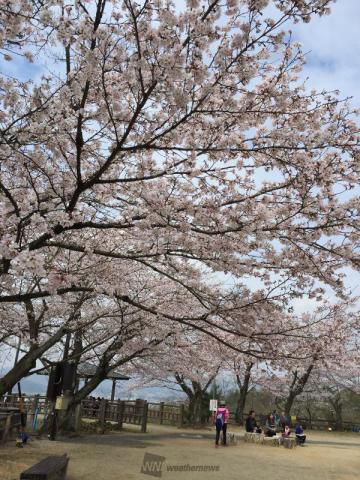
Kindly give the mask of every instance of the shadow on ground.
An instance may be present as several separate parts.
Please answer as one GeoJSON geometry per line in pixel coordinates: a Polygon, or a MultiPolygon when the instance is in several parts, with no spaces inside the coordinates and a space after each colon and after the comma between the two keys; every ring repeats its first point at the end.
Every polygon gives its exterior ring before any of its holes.
{"type": "Polygon", "coordinates": [[[138,449],[150,447],[159,447],[166,446],[170,441],[181,439],[188,439],[193,441],[200,440],[207,440],[211,441],[215,436],[211,433],[198,433],[168,432],[160,432],[143,434],[135,433],[127,433],[117,432],[103,435],[89,435],[76,437],[71,439],[65,438],[58,438],[59,442],[63,441],[69,444],[91,445],[92,444],[113,446],[127,448],[136,448],[138,449]]]}

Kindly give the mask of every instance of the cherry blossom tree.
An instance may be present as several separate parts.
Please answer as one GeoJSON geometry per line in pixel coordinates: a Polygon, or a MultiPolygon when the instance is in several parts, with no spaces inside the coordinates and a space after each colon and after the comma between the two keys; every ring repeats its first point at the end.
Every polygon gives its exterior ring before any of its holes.
{"type": "Polygon", "coordinates": [[[238,356],[232,361],[231,370],[235,374],[236,385],[238,389],[238,393],[235,417],[236,421],[239,425],[243,425],[244,419],[245,406],[248,393],[255,387],[256,383],[255,377],[257,372],[255,372],[258,368],[257,362],[253,358],[245,356],[238,356]]]}
{"type": "Polygon", "coordinates": [[[64,419],[61,428],[68,429],[72,419],[76,406],[89,395],[101,382],[105,380],[111,371],[120,367],[125,374],[132,371],[132,362],[141,358],[145,359],[156,354],[156,350],[165,340],[173,335],[174,327],[171,323],[159,325],[158,328],[154,328],[154,319],[138,312],[128,308],[122,310],[120,315],[112,315],[107,319],[102,319],[101,325],[97,324],[93,332],[88,330],[83,338],[83,347],[77,360],[87,361],[96,367],[95,371],[91,379],[73,394],[64,419]]]}
{"type": "Polygon", "coordinates": [[[360,395],[360,380],[358,368],[359,362],[359,355],[358,350],[351,340],[353,340],[348,338],[347,347],[343,352],[341,362],[335,362],[319,368],[313,373],[310,384],[310,387],[313,392],[313,396],[320,402],[325,403],[329,406],[334,420],[336,430],[343,430],[343,412],[344,402],[346,394],[350,392],[354,394],[360,395]]]}
{"type": "MultiPolygon", "coordinates": [[[[16,363],[0,380],[0,395],[4,395],[8,391],[36,366],[36,361],[42,359],[48,351],[59,344],[67,332],[76,331],[79,325],[78,318],[80,310],[86,300],[84,293],[72,298],[72,302],[67,303],[53,299],[49,301],[41,300],[42,301],[27,300],[24,304],[18,305],[14,308],[0,308],[1,321],[5,316],[6,324],[1,324],[4,334],[7,338],[7,344],[16,348],[20,340],[20,358],[16,363]]],[[[86,319],[89,322],[94,321],[94,317],[86,319]]]]}
{"type": "MultiPolygon", "coordinates": [[[[22,1],[10,6],[4,1],[2,31],[12,42],[19,37],[21,42],[12,46],[20,53],[29,46],[37,62],[50,57],[49,71],[32,83],[5,76],[1,77],[1,143],[1,216],[3,220],[1,239],[2,272],[5,284],[1,302],[49,295],[48,277],[55,272],[50,258],[58,249],[141,263],[147,268],[180,281],[183,264],[190,260],[211,270],[229,272],[238,278],[257,275],[271,282],[271,273],[297,280],[291,290],[306,292],[315,277],[339,290],[341,283],[339,268],[346,264],[358,267],[357,234],[358,211],[351,190],[358,182],[357,158],[358,130],[348,105],[330,93],[309,91],[297,80],[303,60],[300,48],[283,30],[287,22],[309,20],[311,15],[328,13],[329,1],[319,0],[271,2],[275,8],[274,18],[266,18],[267,1],[188,2],[182,9],[168,1],[114,2],[108,0],[65,2],[58,0],[31,2],[22,1]],[[41,285],[24,294],[14,280],[27,271],[44,274],[41,285]]],[[[66,282],[57,293],[86,287],[66,282]]]]}
{"type": "MultiPolygon", "coordinates": [[[[329,14],[330,0],[262,0],[188,1],[181,7],[169,0],[116,1],[106,0],[0,1],[0,48],[6,62],[33,60],[40,70],[31,80],[5,74],[0,75],[0,301],[6,310],[10,304],[36,305],[36,315],[41,315],[41,301],[90,294],[135,309],[148,325],[147,339],[157,338],[156,328],[166,331],[168,324],[200,332],[222,345],[257,358],[276,358],[281,337],[293,338],[293,325],[281,307],[289,299],[307,294],[321,299],[325,283],[339,295],[347,295],[342,284],[344,266],[359,268],[359,211],[355,188],[359,182],[358,128],[350,105],[335,92],[316,92],[299,80],[304,58],[300,47],[286,30],[292,22],[309,21],[313,15],[329,14]],[[211,284],[209,276],[228,273],[236,287],[230,292],[211,284]],[[257,323],[256,313],[250,314],[249,306],[273,304],[273,314],[257,323]],[[247,292],[244,284],[248,278],[259,280],[264,287],[257,292],[247,292]]],[[[109,339],[97,347],[101,375],[116,362],[113,355],[122,338],[114,326],[114,343],[109,339]]],[[[285,348],[287,357],[294,354],[294,345],[285,348]]],[[[133,354],[119,354],[119,363],[133,354]]]]}
{"type": "Polygon", "coordinates": [[[270,362],[275,370],[266,383],[267,387],[275,393],[283,407],[286,415],[289,417],[295,399],[304,393],[311,377],[319,369],[336,369],[336,365],[341,364],[349,355],[349,345],[355,337],[354,325],[356,318],[347,304],[333,306],[324,305],[311,315],[304,315],[306,321],[301,328],[303,335],[291,336],[287,342],[283,341],[281,351],[285,354],[279,357],[280,361],[275,359],[270,362]],[[290,351],[297,352],[298,358],[286,357],[286,353],[290,351]]]}
{"type": "Polygon", "coordinates": [[[185,395],[187,402],[186,419],[190,424],[199,425],[206,423],[209,417],[209,391],[221,369],[223,365],[226,350],[219,342],[212,340],[207,336],[190,329],[178,328],[176,334],[168,338],[157,352],[144,362],[136,362],[136,369],[139,380],[137,386],[149,386],[164,387],[185,395]]]}

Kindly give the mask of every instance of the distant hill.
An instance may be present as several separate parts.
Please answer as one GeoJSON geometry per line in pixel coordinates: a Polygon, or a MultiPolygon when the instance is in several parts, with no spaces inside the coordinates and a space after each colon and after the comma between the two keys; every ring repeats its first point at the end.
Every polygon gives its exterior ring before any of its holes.
{"type": "MultiPolygon", "coordinates": [[[[119,381],[117,385],[115,398],[129,399],[142,398],[151,402],[168,401],[183,399],[183,395],[177,393],[164,388],[155,387],[135,389],[131,388],[131,379],[129,382],[125,381],[119,381]]],[[[47,390],[48,377],[46,376],[34,374],[21,380],[21,392],[31,396],[35,394],[45,395],[47,390]]],[[[93,391],[91,395],[98,397],[110,398],[112,382],[108,380],[105,380],[93,391]]],[[[15,386],[12,391],[17,394],[17,387],[15,386]]]]}

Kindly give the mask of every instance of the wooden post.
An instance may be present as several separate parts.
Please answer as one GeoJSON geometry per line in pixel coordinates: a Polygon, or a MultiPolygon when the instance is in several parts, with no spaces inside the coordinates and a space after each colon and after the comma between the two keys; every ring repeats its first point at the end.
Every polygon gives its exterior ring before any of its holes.
{"type": "Polygon", "coordinates": [[[164,409],[164,402],[160,402],[160,425],[164,424],[163,423],[164,409]]]}
{"type": "Polygon", "coordinates": [[[125,401],[120,401],[119,399],[118,410],[118,415],[117,420],[119,428],[122,428],[123,424],[124,415],[125,407],[125,401]]]}
{"type": "Polygon", "coordinates": [[[100,427],[103,433],[105,430],[105,422],[106,410],[107,402],[105,399],[101,399],[100,403],[99,412],[99,419],[100,427]]]}
{"type": "Polygon", "coordinates": [[[181,404],[180,409],[180,417],[179,426],[182,427],[183,427],[184,423],[184,404],[181,404]]]}
{"type": "Polygon", "coordinates": [[[134,414],[134,423],[137,424],[141,425],[143,412],[143,404],[144,400],[140,399],[136,399],[135,401],[134,414]]]}
{"type": "Polygon", "coordinates": [[[113,378],[112,383],[111,399],[111,401],[114,401],[115,395],[116,384],[116,380],[117,379],[113,378]]]}
{"type": "Polygon", "coordinates": [[[148,405],[147,401],[144,401],[143,403],[142,416],[141,427],[141,431],[142,433],[146,433],[147,423],[148,409],[148,405]]]}

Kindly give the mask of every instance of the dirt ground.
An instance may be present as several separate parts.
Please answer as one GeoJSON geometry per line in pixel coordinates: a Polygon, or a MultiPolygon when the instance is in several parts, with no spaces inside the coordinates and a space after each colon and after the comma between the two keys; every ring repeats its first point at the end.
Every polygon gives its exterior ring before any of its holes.
{"type": "Polygon", "coordinates": [[[60,454],[67,453],[70,457],[67,480],[113,480],[132,479],[145,480],[151,478],[178,479],[182,478],[197,480],[221,478],[225,480],[271,479],[284,480],[360,480],[360,433],[308,432],[307,446],[290,450],[283,448],[245,443],[241,441],[235,446],[214,448],[213,432],[204,430],[193,430],[153,425],[149,425],[148,433],[142,434],[135,430],[130,430],[102,435],[88,435],[60,441],[51,442],[46,439],[32,439],[24,449],[15,448],[15,441],[0,446],[0,480],[18,480],[21,472],[49,454],[60,454]],[[161,470],[152,475],[141,473],[145,453],[163,457],[158,465],[161,470]],[[215,467],[213,471],[199,471],[204,465],[207,469],[215,467]]]}

